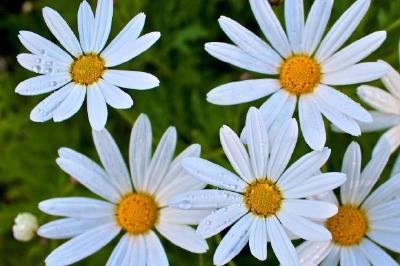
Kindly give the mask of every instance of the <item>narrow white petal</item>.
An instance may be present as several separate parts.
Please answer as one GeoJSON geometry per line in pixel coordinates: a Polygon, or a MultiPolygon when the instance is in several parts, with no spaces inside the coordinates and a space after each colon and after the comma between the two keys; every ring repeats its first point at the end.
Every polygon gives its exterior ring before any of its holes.
{"type": "Polygon", "coordinates": [[[106,81],[116,86],[129,89],[144,90],[151,89],[155,87],[159,86],[159,80],[154,76],[150,74],[144,72],[134,71],[112,70],[108,70],[104,73],[103,77],[106,81]]]}
{"type": "Polygon", "coordinates": [[[359,246],[354,245],[354,246],[347,247],[341,248],[340,253],[340,265],[352,266],[369,265],[369,263],[366,257],[362,252],[359,246]]]}
{"type": "Polygon", "coordinates": [[[122,264],[129,248],[130,239],[131,237],[127,234],[125,234],[119,241],[117,245],[114,249],[112,253],[107,262],[106,266],[122,265],[124,264],[122,264]]]}
{"type": "Polygon", "coordinates": [[[285,9],[285,17],[287,37],[288,37],[293,53],[301,53],[302,49],[304,30],[304,5],[303,0],[287,0],[284,5],[285,9]]]}
{"type": "Polygon", "coordinates": [[[182,165],[185,170],[191,175],[196,178],[206,183],[225,189],[238,192],[242,192],[247,184],[240,178],[236,175],[222,167],[216,164],[210,162],[206,160],[199,158],[188,158],[183,160],[182,165]]]}
{"type": "Polygon", "coordinates": [[[337,213],[338,209],[336,205],[327,202],[321,201],[302,199],[285,199],[283,202],[283,207],[281,208],[290,213],[296,215],[313,219],[325,219],[331,217],[337,213]]]}
{"type": "MultiPolygon", "coordinates": [[[[147,260],[147,253],[146,255],[147,249],[145,239],[143,235],[138,235],[140,236],[133,237],[129,236],[129,241],[128,248],[125,254],[123,262],[122,262],[121,266],[129,266],[133,265],[138,266],[146,266],[147,260]]],[[[111,264],[111,266],[114,265],[120,265],[118,264],[111,264]]]]}
{"type": "MultiPolygon", "coordinates": [[[[128,61],[139,55],[150,48],[161,36],[159,32],[153,32],[144,35],[133,41],[128,41],[121,43],[121,47],[117,46],[120,44],[117,44],[113,47],[104,51],[101,55],[105,58],[107,67],[113,67],[119,65],[128,61]]],[[[134,36],[126,36],[131,38],[134,36]]]]}
{"type": "Polygon", "coordinates": [[[327,256],[331,251],[333,247],[333,246],[330,241],[314,242],[316,241],[305,241],[300,245],[296,247],[297,252],[299,257],[299,264],[302,266],[311,266],[320,265],[320,264],[327,256]]]}
{"type": "Polygon", "coordinates": [[[336,206],[339,206],[339,202],[336,196],[333,191],[329,191],[325,192],[308,198],[315,200],[327,202],[332,204],[336,206]]]}
{"type": "Polygon", "coordinates": [[[83,52],[90,52],[91,47],[92,43],[92,35],[94,30],[93,25],[94,27],[94,15],[92,10],[90,6],[87,1],[82,1],[79,8],[78,13],[78,26],[80,43],[82,48],[83,52]]]}
{"type": "Polygon", "coordinates": [[[161,242],[160,241],[156,234],[152,231],[151,232],[146,235],[145,235],[147,254],[147,266],[167,266],[169,265],[167,256],[161,242]]]}
{"type": "Polygon", "coordinates": [[[108,114],[107,107],[104,97],[98,85],[95,84],[87,88],[87,108],[88,116],[91,127],[95,130],[103,130],[107,121],[108,114]]]}
{"type": "Polygon", "coordinates": [[[44,55],[28,54],[24,53],[17,56],[17,60],[19,64],[28,70],[40,74],[68,73],[71,66],[61,61],[56,60],[48,56],[44,55]]]}
{"type": "Polygon", "coordinates": [[[160,214],[160,218],[159,218],[161,223],[164,222],[172,224],[191,225],[197,225],[207,216],[212,212],[209,210],[182,210],[170,207],[166,207],[161,209],[160,214]]]}
{"type": "Polygon", "coordinates": [[[45,7],[43,10],[43,16],[46,23],[51,32],[67,51],[76,57],[79,57],[82,53],[80,44],[78,40],[66,22],[60,15],[59,13],[49,7],[45,7]]]}
{"type": "MultiPolygon", "coordinates": [[[[293,101],[291,99],[296,97],[290,95],[285,90],[279,90],[271,96],[259,109],[264,119],[265,124],[269,131],[274,122],[278,121],[281,114],[286,112],[285,110],[291,109],[293,101]]],[[[284,121],[280,121],[280,124],[286,122],[284,121]]]]}
{"type": "Polygon", "coordinates": [[[71,117],[79,111],[85,99],[86,93],[86,87],[81,85],[74,84],[69,94],[53,113],[53,120],[56,122],[60,122],[65,120],[71,117]]]}
{"type": "Polygon", "coordinates": [[[72,239],[57,248],[46,258],[45,263],[50,266],[57,265],[67,265],[72,264],[81,260],[91,255],[99,250],[109,243],[120,232],[120,228],[115,225],[115,223],[110,223],[95,228],[72,239]]]}
{"type": "Polygon", "coordinates": [[[324,122],[321,113],[316,106],[314,97],[311,95],[302,95],[299,100],[299,118],[301,130],[305,140],[310,147],[314,150],[322,150],[325,145],[326,141],[326,135],[324,122]]]}
{"type": "Polygon", "coordinates": [[[333,245],[332,249],[326,258],[322,261],[321,266],[337,266],[339,262],[340,258],[340,249],[342,249],[335,245],[333,245]]]}
{"type": "Polygon", "coordinates": [[[393,178],[399,174],[400,172],[400,155],[399,155],[396,160],[393,166],[391,173],[391,178],[393,178]]]}
{"type": "Polygon", "coordinates": [[[239,204],[234,204],[227,207],[224,207],[212,213],[208,216],[203,219],[197,228],[197,233],[204,238],[208,238],[217,234],[237,221],[241,217],[247,213],[248,211],[244,205],[244,202],[239,204]]]}
{"type": "Polygon", "coordinates": [[[276,50],[285,58],[292,54],[291,48],[289,42],[281,25],[279,21],[271,7],[268,1],[258,0],[250,0],[250,4],[254,15],[260,27],[264,34],[275,50],[276,50]]]}
{"type": "Polygon", "coordinates": [[[91,44],[91,51],[98,53],[103,49],[107,41],[111,28],[112,19],[113,13],[113,0],[98,0],[97,5],[96,12],[93,26],[93,30],[91,44]]]}
{"type": "Polygon", "coordinates": [[[371,0],[361,0],[357,1],[349,8],[346,11],[337,21],[332,27],[323,40],[316,54],[316,58],[321,62],[335,53],[348,39],[354,31],[366,13],[369,7],[371,0]]]}
{"type": "MultiPolygon", "coordinates": [[[[382,81],[387,89],[398,99],[400,99],[400,74],[390,65],[386,63],[389,69],[388,73],[382,78],[382,81]]],[[[384,63],[386,62],[382,61],[380,61],[384,63]]]]}
{"type": "Polygon", "coordinates": [[[249,214],[239,220],[229,231],[224,237],[217,248],[214,255],[213,261],[215,265],[219,266],[227,264],[230,261],[242,250],[247,243],[249,239],[249,231],[254,218],[249,214]]]}
{"type": "Polygon", "coordinates": [[[271,148],[270,157],[267,170],[267,177],[273,180],[278,180],[286,168],[294,150],[295,146],[297,142],[298,132],[298,128],[297,123],[295,119],[291,119],[282,124],[282,125],[277,133],[275,138],[270,141],[271,148]]]}
{"type": "Polygon", "coordinates": [[[387,220],[395,218],[399,218],[400,214],[400,201],[399,199],[395,199],[384,203],[380,203],[368,210],[368,215],[373,223],[377,224],[381,222],[385,222],[387,220]]]}
{"type": "Polygon", "coordinates": [[[373,151],[373,155],[377,154],[379,150],[383,149],[387,146],[389,146],[392,153],[399,147],[400,143],[400,125],[398,125],[392,128],[382,135],[378,142],[375,146],[373,151]]]}
{"type": "Polygon", "coordinates": [[[285,198],[291,199],[296,198],[303,198],[308,197],[322,193],[336,188],[342,184],[346,181],[346,174],[332,172],[328,173],[322,174],[309,178],[302,183],[295,187],[284,191],[285,198]]]}
{"type": "Polygon", "coordinates": [[[15,90],[15,92],[21,95],[29,96],[42,94],[46,93],[51,92],[61,87],[70,82],[71,78],[68,73],[64,72],[66,73],[61,73],[49,74],[38,76],[25,80],[18,84],[15,90]]]}
{"type": "Polygon", "coordinates": [[[160,183],[164,179],[169,167],[170,167],[175,150],[176,147],[177,137],[176,129],[173,127],[169,127],[162,137],[152,158],[145,176],[143,184],[143,188],[151,194],[157,190],[160,183]]]}
{"type": "Polygon", "coordinates": [[[289,239],[284,229],[277,218],[273,216],[272,218],[267,219],[267,227],[269,239],[271,243],[272,248],[279,261],[282,266],[295,266],[299,265],[298,256],[296,251],[293,245],[289,239]]]}
{"type": "Polygon", "coordinates": [[[369,240],[365,238],[364,239],[360,245],[360,248],[363,253],[373,265],[398,266],[399,265],[394,259],[381,248],[369,240]]]}
{"type": "Polygon", "coordinates": [[[103,80],[98,83],[98,85],[102,93],[107,104],[108,104],[114,108],[119,109],[126,109],[130,108],[133,104],[133,101],[130,95],[126,93],[119,88],[111,84],[104,80],[103,80]]]}
{"type": "Polygon", "coordinates": [[[366,85],[361,85],[363,86],[358,87],[357,92],[358,96],[364,101],[372,107],[381,112],[391,114],[400,115],[400,100],[394,97],[387,92],[381,89],[374,87],[366,85]]]}
{"type": "Polygon", "coordinates": [[[267,258],[267,247],[268,239],[267,230],[266,219],[264,218],[255,218],[250,229],[249,242],[250,250],[253,256],[257,258],[258,260],[265,261],[267,258]]]}
{"type": "Polygon", "coordinates": [[[359,144],[353,141],[348,147],[345,153],[343,158],[342,169],[341,171],[346,174],[347,178],[346,182],[340,187],[340,194],[342,202],[348,204],[353,204],[355,203],[354,199],[357,193],[358,185],[361,181],[360,179],[361,175],[361,150],[359,144]]]}
{"type": "Polygon", "coordinates": [[[359,122],[362,132],[370,132],[379,131],[385,129],[387,129],[396,125],[400,124],[400,117],[399,115],[389,114],[378,111],[370,111],[370,115],[372,116],[373,122],[371,123],[365,123],[359,122]]]}
{"type": "Polygon", "coordinates": [[[113,183],[118,190],[123,194],[131,192],[132,188],[130,182],[130,177],[125,163],[121,153],[115,141],[108,131],[104,129],[105,130],[99,131],[92,130],[94,143],[99,157],[109,177],[113,179],[113,183]]]}
{"type": "Polygon", "coordinates": [[[391,232],[374,230],[368,233],[368,237],[377,243],[388,249],[398,253],[400,252],[400,233],[391,232]]]}
{"type": "MultiPolygon", "coordinates": [[[[353,65],[341,70],[329,73],[324,74],[321,83],[329,85],[348,85],[361,83],[373,81],[382,77],[387,73],[388,69],[387,65],[383,63],[379,62],[370,62],[368,63],[361,63],[353,65]]],[[[363,0],[357,0],[360,1],[365,1],[363,0]]]]}
{"type": "Polygon", "coordinates": [[[206,241],[198,235],[196,233],[195,229],[187,225],[173,224],[164,222],[160,222],[156,227],[161,234],[163,236],[175,245],[193,253],[204,253],[208,250],[208,246],[206,241]]]}
{"type": "Polygon", "coordinates": [[[271,94],[277,91],[281,87],[278,81],[274,79],[257,79],[255,80],[247,80],[235,82],[228,83],[217,87],[210,91],[207,95],[207,101],[214,104],[223,105],[231,105],[243,103],[253,101],[262,98],[271,94]]]}
{"type": "Polygon", "coordinates": [[[323,62],[322,63],[323,73],[328,73],[341,70],[359,62],[365,58],[373,52],[380,47],[386,38],[386,31],[379,31],[368,35],[337,52],[332,56],[323,62]]]}
{"type": "Polygon", "coordinates": [[[320,43],[320,41],[328,23],[331,13],[333,4],[333,0],[316,0],[312,6],[310,11],[308,15],[304,30],[303,45],[303,52],[309,55],[312,55],[320,43]]]}

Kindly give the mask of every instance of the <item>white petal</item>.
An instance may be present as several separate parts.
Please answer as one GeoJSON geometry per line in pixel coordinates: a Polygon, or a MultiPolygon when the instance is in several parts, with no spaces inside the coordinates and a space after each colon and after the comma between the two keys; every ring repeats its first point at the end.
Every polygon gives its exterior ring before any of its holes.
{"type": "Polygon", "coordinates": [[[57,73],[53,74],[48,74],[34,77],[23,81],[16,86],[15,92],[21,95],[31,96],[32,95],[37,95],[46,93],[51,92],[63,86],[68,83],[71,79],[68,73],[57,73]]]}
{"type": "Polygon", "coordinates": [[[338,209],[336,205],[327,202],[321,201],[302,199],[284,199],[282,208],[287,212],[300,216],[315,219],[325,219],[331,217],[337,213],[338,209]]]}
{"type": "Polygon", "coordinates": [[[399,147],[400,143],[400,125],[398,125],[392,128],[382,135],[378,142],[375,146],[373,151],[373,155],[377,154],[380,149],[383,149],[387,147],[385,146],[389,146],[392,153],[399,147]]]}
{"type": "Polygon", "coordinates": [[[336,196],[333,191],[329,191],[325,192],[308,198],[315,200],[327,202],[332,204],[336,206],[339,206],[339,202],[336,196]]]}
{"type": "Polygon", "coordinates": [[[393,166],[391,173],[391,178],[393,178],[399,174],[400,172],[400,155],[399,155],[396,160],[393,166]]]}
{"type": "Polygon", "coordinates": [[[336,188],[342,184],[346,181],[346,175],[341,173],[330,172],[314,176],[309,178],[302,183],[295,187],[290,189],[287,189],[284,193],[285,198],[293,199],[294,198],[303,198],[319,194],[336,188]]]}
{"type": "Polygon", "coordinates": [[[387,92],[381,89],[374,87],[366,85],[362,85],[357,89],[357,93],[360,98],[368,104],[375,109],[384,113],[400,115],[400,100],[394,97],[387,92]]]}
{"type": "Polygon", "coordinates": [[[59,13],[49,7],[45,7],[43,10],[43,16],[46,23],[51,32],[67,51],[76,57],[79,57],[82,53],[81,47],[76,37],[66,22],[60,15],[59,13]]]}
{"type": "Polygon", "coordinates": [[[234,192],[222,190],[208,189],[204,189],[206,190],[201,190],[188,192],[180,194],[176,196],[169,200],[169,204],[170,206],[182,209],[216,209],[232,205],[236,203],[242,203],[242,195],[234,192]]]}
{"type": "Polygon", "coordinates": [[[90,6],[87,1],[82,1],[79,8],[78,13],[78,26],[80,42],[82,49],[85,53],[90,51],[92,43],[92,38],[94,22],[94,15],[92,10],[90,6]]]}
{"type": "Polygon", "coordinates": [[[274,79],[257,79],[255,80],[247,80],[235,82],[228,83],[217,87],[210,91],[207,95],[207,101],[214,104],[223,105],[231,105],[243,103],[248,102],[262,98],[271,94],[277,91],[281,87],[278,81],[274,79]]]}
{"type": "Polygon", "coordinates": [[[242,192],[247,184],[240,178],[231,172],[220,166],[203,159],[199,158],[188,158],[183,160],[182,165],[185,170],[191,175],[196,178],[206,183],[225,189],[238,192],[242,192]]]}
{"type": "MultiPolygon", "coordinates": [[[[380,62],[370,62],[368,63],[362,63],[356,64],[341,70],[329,73],[324,74],[321,83],[329,85],[348,85],[361,83],[373,81],[380,78],[386,74],[389,68],[384,64],[380,62]]],[[[364,0],[358,0],[361,1],[366,1],[364,0]]]]}
{"type": "Polygon", "coordinates": [[[398,253],[400,252],[400,234],[398,233],[383,231],[382,231],[375,230],[368,233],[369,238],[373,239],[372,240],[388,249],[398,253]]]}
{"type": "MultiPolygon", "coordinates": [[[[377,232],[386,232],[395,234],[399,234],[400,232],[398,225],[400,224],[400,216],[398,213],[392,217],[387,218],[383,219],[379,219],[371,218],[370,221],[369,225],[371,229],[370,228],[371,233],[372,231],[377,232]]],[[[393,208],[393,206],[390,207],[393,208]]],[[[385,209],[388,210],[390,209],[385,209]]]]}
{"type": "Polygon", "coordinates": [[[377,111],[370,111],[373,121],[372,123],[365,123],[359,122],[362,132],[372,132],[381,130],[389,128],[394,126],[398,124],[400,124],[400,116],[391,114],[384,113],[377,111]]]}
{"type": "Polygon", "coordinates": [[[331,154],[331,149],[326,148],[321,151],[314,151],[307,154],[303,156],[294,163],[286,170],[278,181],[278,185],[284,189],[288,189],[293,188],[301,184],[316,173],[326,162],[331,154]]]}
{"type": "Polygon", "coordinates": [[[39,122],[43,122],[48,120],[52,118],[54,112],[57,108],[69,94],[71,89],[73,85],[71,83],[71,86],[68,85],[54,92],[49,96],[43,100],[31,111],[30,118],[32,121],[39,122]]]}
{"type": "Polygon", "coordinates": [[[232,131],[229,127],[223,126],[220,130],[220,141],[226,156],[230,162],[232,166],[242,179],[248,183],[254,180],[254,175],[251,168],[250,162],[250,158],[243,144],[240,140],[236,133],[232,131]]]}
{"type": "Polygon", "coordinates": [[[234,45],[229,44],[220,42],[211,42],[205,44],[205,49],[209,54],[218,59],[222,61],[240,68],[251,71],[263,74],[272,74],[277,71],[271,68],[270,64],[263,61],[249,54],[238,47],[234,45]]]}
{"type": "Polygon", "coordinates": [[[147,171],[145,177],[143,184],[143,188],[150,193],[157,191],[158,186],[164,178],[169,168],[175,151],[177,139],[177,135],[175,127],[169,127],[162,137],[152,158],[147,171]]]}
{"type": "Polygon", "coordinates": [[[279,21],[271,7],[268,1],[258,0],[251,0],[250,3],[253,13],[261,29],[266,37],[273,47],[275,49],[285,58],[292,54],[291,48],[288,40],[285,34],[279,21]]]}
{"type": "Polygon", "coordinates": [[[316,54],[316,58],[321,62],[335,53],[346,41],[351,35],[359,24],[362,19],[366,13],[369,7],[371,0],[361,0],[356,2],[349,8],[348,8],[332,27],[323,40],[316,54]]]}
{"type": "Polygon", "coordinates": [[[113,40],[105,49],[102,53],[102,56],[106,59],[107,63],[107,67],[111,67],[110,63],[109,58],[113,57],[122,50],[123,50],[126,45],[130,45],[137,40],[144,26],[145,20],[146,17],[144,13],[140,13],[135,16],[113,40]]]}
{"type": "Polygon", "coordinates": [[[17,56],[17,60],[19,64],[28,70],[32,71],[39,74],[48,74],[61,73],[65,73],[69,72],[70,65],[60,61],[54,59],[50,57],[45,55],[41,55],[29,54],[24,53],[17,56]]]}
{"type": "Polygon", "coordinates": [[[159,232],[166,238],[170,241],[177,246],[194,253],[204,253],[208,250],[208,246],[206,241],[199,236],[193,228],[187,225],[172,224],[164,222],[160,222],[156,227],[159,232]]]}
{"type": "Polygon", "coordinates": [[[110,83],[116,86],[129,89],[144,90],[151,89],[155,87],[159,86],[159,80],[154,76],[150,74],[144,72],[134,71],[112,70],[108,70],[104,73],[103,78],[110,83]]]}
{"type": "Polygon", "coordinates": [[[316,106],[316,104],[313,95],[302,95],[299,100],[299,118],[301,130],[305,140],[310,147],[314,150],[322,150],[325,145],[326,141],[326,135],[324,123],[321,113],[316,106]]]}
{"type": "Polygon", "coordinates": [[[35,33],[27,31],[20,31],[18,36],[22,44],[32,53],[36,55],[43,56],[47,56],[63,63],[70,65],[73,61],[72,57],[67,53],[59,47],[50,41],[46,39],[35,33]]]}
{"type": "Polygon", "coordinates": [[[255,256],[258,260],[262,260],[263,261],[267,259],[267,244],[268,240],[267,231],[266,219],[264,218],[255,218],[257,219],[252,219],[254,220],[252,225],[250,229],[249,242],[250,250],[253,256],[255,256]]]}
{"type": "Polygon", "coordinates": [[[282,60],[280,56],[266,43],[253,33],[235,21],[227,17],[221,16],[219,20],[218,20],[220,25],[223,30],[232,41],[241,49],[245,52],[254,57],[264,62],[269,65],[270,74],[278,74],[278,70],[280,63],[282,60]]]}
{"type": "MultiPolygon", "coordinates": [[[[296,99],[296,97],[290,95],[290,94],[283,90],[279,90],[271,96],[259,109],[264,118],[265,124],[269,131],[270,130],[273,123],[277,121],[281,114],[286,112],[285,109],[291,109],[293,101],[291,100],[292,98],[296,99]]],[[[287,121],[280,121],[280,125],[281,124],[287,121]]],[[[294,100],[294,104],[295,106],[295,102],[294,100]]]]}
{"type": "Polygon", "coordinates": [[[372,208],[368,210],[368,215],[370,219],[373,223],[377,223],[384,222],[389,219],[398,218],[399,215],[400,217],[400,201],[399,199],[395,199],[388,202],[383,203],[379,203],[372,207],[372,208]]]}
{"type": "Polygon", "coordinates": [[[120,240],[117,245],[114,249],[112,253],[107,262],[106,266],[123,265],[124,259],[127,254],[128,250],[130,246],[130,239],[131,237],[127,234],[125,234],[120,240]]]}
{"type": "Polygon", "coordinates": [[[146,235],[145,235],[147,254],[147,266],[168,266],[168,259],[166,255],[165,251],[159,239],[153,231],[149,231],[151,232],[146,235]]]}
{"type": "Polygon", "coordinates": [[[359,246],[353,245],[354,246],[346,247],[342,248],[340,252],[340,265],[352,266],[369,265],[369,263],[367,259],[363,253],[362,252],[359,246]]]}
{"type": "Polygon", "coordinates": [[[86,87],[81,85],[74,84],[69,94],[57,108],[54,112],[53,115],[53,120],[56,122],[60,122],[65,120],[71,117],[78,112],[82,105],[85,99],[86,93],[86,87]]]}
{"type": "Polygon", "coordinates": [[[299,265],[298,256],[295,249],[293,245],[290,241],[286,233],[277,218],[273,216],[272,218],[267,219],[267,224],[268,236],[269,236],[272,248],[281,265],[284,266],[294,266],[299,265]]]}
{"type": "Polygon", "coordinates": [[[275,138],[270,140],[271,150],[270,155],[270,159],[268,164],[267,177],[273,180],[278,180],[286,168],[294,150],[295,146],[297,142],[298,132],[298,128],[297,123],[295,119],[291,119],[282,124],[275,138]]]}
{"type": "Polygon", "coordinates": [[[119,109],[127,109],[131,107],[133,105],[133,101],[130,95],[126,93],[119,88],[111,84],[104,80],[103,80],[98,83],[98,85],[103,95],[105,100],[108,104],[114,108],[119,109]]]}
{"type": "Polygon", "coordinates": [[[285,17],[287,37],[288,37],[293,53],[301,53],[302,51],[303,38],[304,26],[304,7],[303,0],[287,0],[284,5],[285,9],[285,17]]]}
{"type": "Polygon", "coordinates": [[[126,194],[133,191],[130,182],[130,177],[125,163],[121,153],[114,139],[107,130],[97,131],[93,130],[92,132],[94,141],[98,155],[109,177],[113,179],[113,182],[115,186],[122,194],[126,194]]]}
{"type": "Polygon", "coordinates": [[[113,0],[98,0],[93,28],[94,32],[93,30],[91,45],[91,51],[98,53],[103,49],[108,38],[110,32],[112,20],[113,12],[113,0]]]}
{"type": "Polygon", "coordinates": [[[72,264],[81,260],[93,254],[106,245],[120,232],[120,228],[113,223],[109,223],[95,228],[68,241],[54,250],[45,260],[46,265],[52,266],[53,265],[67,265],[72,264]]]}
{"type": "Polygon", "coordinates": [[[354,198],[357,193],[358,184],[362,181],[360,180],[361,174],[361,151],[360,147],[357,142],[352,142],[348,147],[345,153],[343,158],[342,169],[341,171],[346,174],[347,178],[346,182],[340,187],[340,194],[342,203],[347,204],[355,204],[354,198]]]}
{"type": "Polygon", "coordinates": [[[328,255],[323,261],[321,264],[321,266],[337,266],[339,262],[340,258],[340,249],[338,246],[334,245],[333,245],[332,249],[328,255]]]}
{"type": "Polygon", "coordinates": [[[316,0],[312,6],[307,19],[304,30],[303,45],[303,50],[307,55],[312,55],[320,43],[320,41],[328,23],[332,9],[333,4],[333,0],[316,0]]]}
{"type": "Polygon", "coordinates": [[[217,234],[237,221],[241,217],[247,213],[247,210],[243,203],[238,204],[234,204],[227,207],[224,207],[212,213],[208,216],[203,219],[197,228],[197,233],[204,238],[208,238],[217,234]]]}
{"type": "Polygon", "coordinates": [[[224,237],[218,246],[215,252],[213,260],[214,264],[218,266],[227,264],[229,262],[242,250],[247,243],[249,239],[249,231],[254,218],[249,214],[239,220],[229,231],[224,237]]]}
{"type": "Polygon", "coordinates": [[[108,114],[107,107],[104,97],[98,85],[94,84],[93,86],[88,87],[87,92],[87,108],[88,116],[91,127],[95,130],[103,130],[107,121],[108,114]]]}
{"type": "Polygon", "coordinates": [[[327,256],[331,251],[333,247],[333,246],[330,241],[317,242],[311,241],[305,241],[300,245],[296,247],[297,252],[299,257],[299,264],[302,266],[312,266],[319,265],[327,256]]]}
{"type": "MultiPolygon", "coordinates": [[[[400,99],[400,74],[390,65],[386,63],[389,69],[388,73],[382,78],[382,81],[387,89],[398,99],[400,99]]],[[[380,61],[384,63],[386,62],[382,61],[380,61]]]]}
{"type": "MultiPolygon", "coordinates": [[[[121,265],[122,266],[146,266],[147,261],[146,252],[147,247],[146,246],[145,239],[143,235],[138,235],[140,236],[133,237],[129,237],[129,244],[128,249],[125,254],[124,259],[121,265]]],[[[120,265],[118,264],[110,264],[113,265],[120,265]]]]}
{"type": "Polygon", "coordinates": [[[55,198],[43,201],[39,203],[39,208],[41,211],[51,215],[71,217],[74,218],[95,218],[108,217],[114,214],[115,209],[115,205],[104,201],[94,199],[78,197],[70,197],[68,198],[55,198]]]}
{"type": "Polygon", "coordinates": [[[322,63],[323,72],[326,73],[335,72],[350,66],[359,62],[365,58],[373,52],[380,47],[386,38],[386,31],[379,31],[368,35],[362,38],[348,46],[337,52],[332,56],[323,62],[322,63]]]}
{"type": "Polygon", "coordinates": [[[93,228],[109,223],[113,221],[113,217],[108,217],[93,219],[87,219],[67,218],[56,220],[48,223],[44,225],[39,228],[37,233],[42,237],[52,239],[65,239],[74,237],[86,232],[93,228]]]}
{"type": "Polygon", "coordinates": [[[360,248],[363,253],[373,265],[398,266],[399,264],[392,258],[382,249],[378,246],[366,238],[365,237],[360,245],[360,248]]]}
{"type": "Polygon", "coordinates": [[[160,214],[160,218],[159,218],[161,223],[164,222],[172,224],[191,225],[196,225],[200,223],[203,219],[211,213],[211,211],[209,210],[183,210],[177,209],[170,207],[166,207],[161,209],[160,214]]]}
{"type": "MultiPolygon", "coordinates": [[[[150,48],[161,36],[159,32],[153,32],[144,35],[137,39],[133,41],[129,41],[121,43],[121,47],[118,47],[119,44],[117,44],[111,48],[104,51],[101,55],[105,58],[107,67],[113,67],[126,62],[132,59],[150,48]]],[[[128,36],[131,38],[134,36],[128,36]]]]}

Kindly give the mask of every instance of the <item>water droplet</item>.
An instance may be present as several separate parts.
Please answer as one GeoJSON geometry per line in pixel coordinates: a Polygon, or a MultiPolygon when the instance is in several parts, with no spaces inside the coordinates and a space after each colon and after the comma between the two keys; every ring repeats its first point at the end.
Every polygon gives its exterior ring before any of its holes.
{"type": "Polygon", "coordinates": [[[186,200],[183,201],[179,204],[179,208],[182,209],[190,209],[192,205],[190,201],[186,200]]]}
{"type": "Polygon", "coordinates": [[[46,74],[50,74],[52,71],[52,69],[50,68],[45,68],[44,73],[46,74]]]}
{"type": "Polygon", "coordinates": [[[46,50],[42,49],[40,49],[39,53],[43,55],[46,53],[46,50]]]}
{"type": "Polygon", "coordinates": [[[207,220],[206,223],[207,225],[211,225],[212,221],[211,223],[211,220],[207,220]]]}
{"type": "Polygon", "coordinates": [[[57,83],[56,81],[52,81],[51,80],[50,85],[54,87],[55,85],[56,87],[57,83]]]}
{"type": "Polygon", "coordinates": [[[35,72],[40,72],[41,71],[41,67],[36,65],[37,66],[35,66],[31,69],[35,72]]]}
{"type": "Polygon", "coordinates": [[[53,66],[53,62],[51,61],[46,61],[45,64],[45,66],[49,67],[53,66]]]}
{"type": "Polygon", "coordinates": [[[40,64],[42,60],[39,58],[38,58],[34,61],[38,64],[40,64]]]}

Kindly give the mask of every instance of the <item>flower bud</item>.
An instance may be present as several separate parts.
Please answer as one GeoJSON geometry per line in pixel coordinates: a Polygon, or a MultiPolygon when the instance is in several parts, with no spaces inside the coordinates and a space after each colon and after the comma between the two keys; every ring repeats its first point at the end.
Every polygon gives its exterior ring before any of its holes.
{"type": "Polygon", "coordinates": [[[15,224],[13,226],[13,234],[15,239],[19,241],[27,242],[31,240],[35,235],[38,228],[38,222],[36,217],[30,213],[20,213],[14,220],[15,224]]]}

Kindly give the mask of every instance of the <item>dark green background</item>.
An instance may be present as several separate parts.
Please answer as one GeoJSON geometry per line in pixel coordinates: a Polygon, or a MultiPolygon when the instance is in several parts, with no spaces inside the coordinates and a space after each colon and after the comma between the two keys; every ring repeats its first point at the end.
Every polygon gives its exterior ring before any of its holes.
{"type": "MultiPolygon", "coordinates": [[[[207,54],[203,48],[204,43],[210,41],[228,41],[218,26],[217,20],[220,15],[225,15],[234,19],[260,35],[247,0],[116,0],[114,7],[114,16],[111,36],[115,36],[130,19],[141,11],[146,12],[147,18],[144,32],[158,31],[162,33],[160,41],[148,51],[119,68],[152,72],[161,80],[161,86],[153,90],[141,92],[130,90],[135,102],[133,109],[122,111],[110,109],[107,127],[117,140],[124,155],[127,155],[129,134],[133,122],[141,112],[147,113],[152,121],[155,145],[168,125],[176,125],[179,135],[178,151],[192,143],[201,143],[204,157],[229,167],[219,144],[218,130],[223,123],[238,131],[242,128],[246,111],[250,105],[259,106],[265,99],[253,103],[230,107],[210,105],[206,100],[206,92],[218,85],[254,75],[218,61],[207,54]]],[[[22,0],[0,0],[0,215],[0,265],[43,265],[43,260],[49,252],[62,242],[50,241],[37,237],[27,244],[13,240],[11,229],[14,217],[21,212],[28,211],[37,215],[41,224],[54,218],[40,213],[37,208],[37,203],[48,198],[64,196],[92,195],[75,183],[56,166],[57,149],[64,146],[73,148],[97,160],[85,107],[71,119],[60,124],[50,122],[42,124],[30,122],[29,117],[30,110],[45,96],[25,97],[15,94],[14,89],[19,82],[35,75],[19,66],[15,59],[17,54],[26,51],[18,41],[17,34],[19,30],[29,30],[55,41],[46,27],[41,15],[41,9],[47,5],[60,12],[76,32],[76,16],[80,0],[34,0],[31,12],[22,12],[22,0]]],[[[400,29],[400,1],[374,0],[367,15],[349,41],[353,41],[371,32],[384,29],[388,31],[388,38],[382,47],[368,59],[384,59],[398,69],[398,45],[400,29]]],[[[340,171],[341,161],[345,149],[352,139],[361,143],[365,165],[380,134],[366,134],[359,138],[328,132],[327,146],[333,149],[332,155],[324,170],[340,171]]],[[[203,256],[192,255],[164,241],[171,265],[212,265],[212,255],[220,238],[216,237],[209,240],[210,252],[203,256]]],[[[76,265],[104,265],[115,244],[116,240],[107,247],[76,265]]],[[[230,265],[267,265],[251,256],[247,247],[230,265]]],[[[330,23],[335,21],[353,1],[347,0],[336,0],[330,23]]],[[[310,150],[300,138],[294,156],[294,160],[310,150]]],[[[355,99],[355,86],[345,86],[340,89],[355,99]]],[[[268,265],[277,265],[273,252],[269,251],[268,265]]],[[[387,178],[394,159],[393,155],[390,164],[381,181],[387,178]]],[[[278,6],[276,10],[282,20],[283,6],[278,6]]],[[[308,10],[312,1],[305,0],[308,10]]],[[[378,87],[383,85],[379,82],[374,82],[378,87]]],[[[91,0],[92,8],[97,3],[91,0]]]]}

